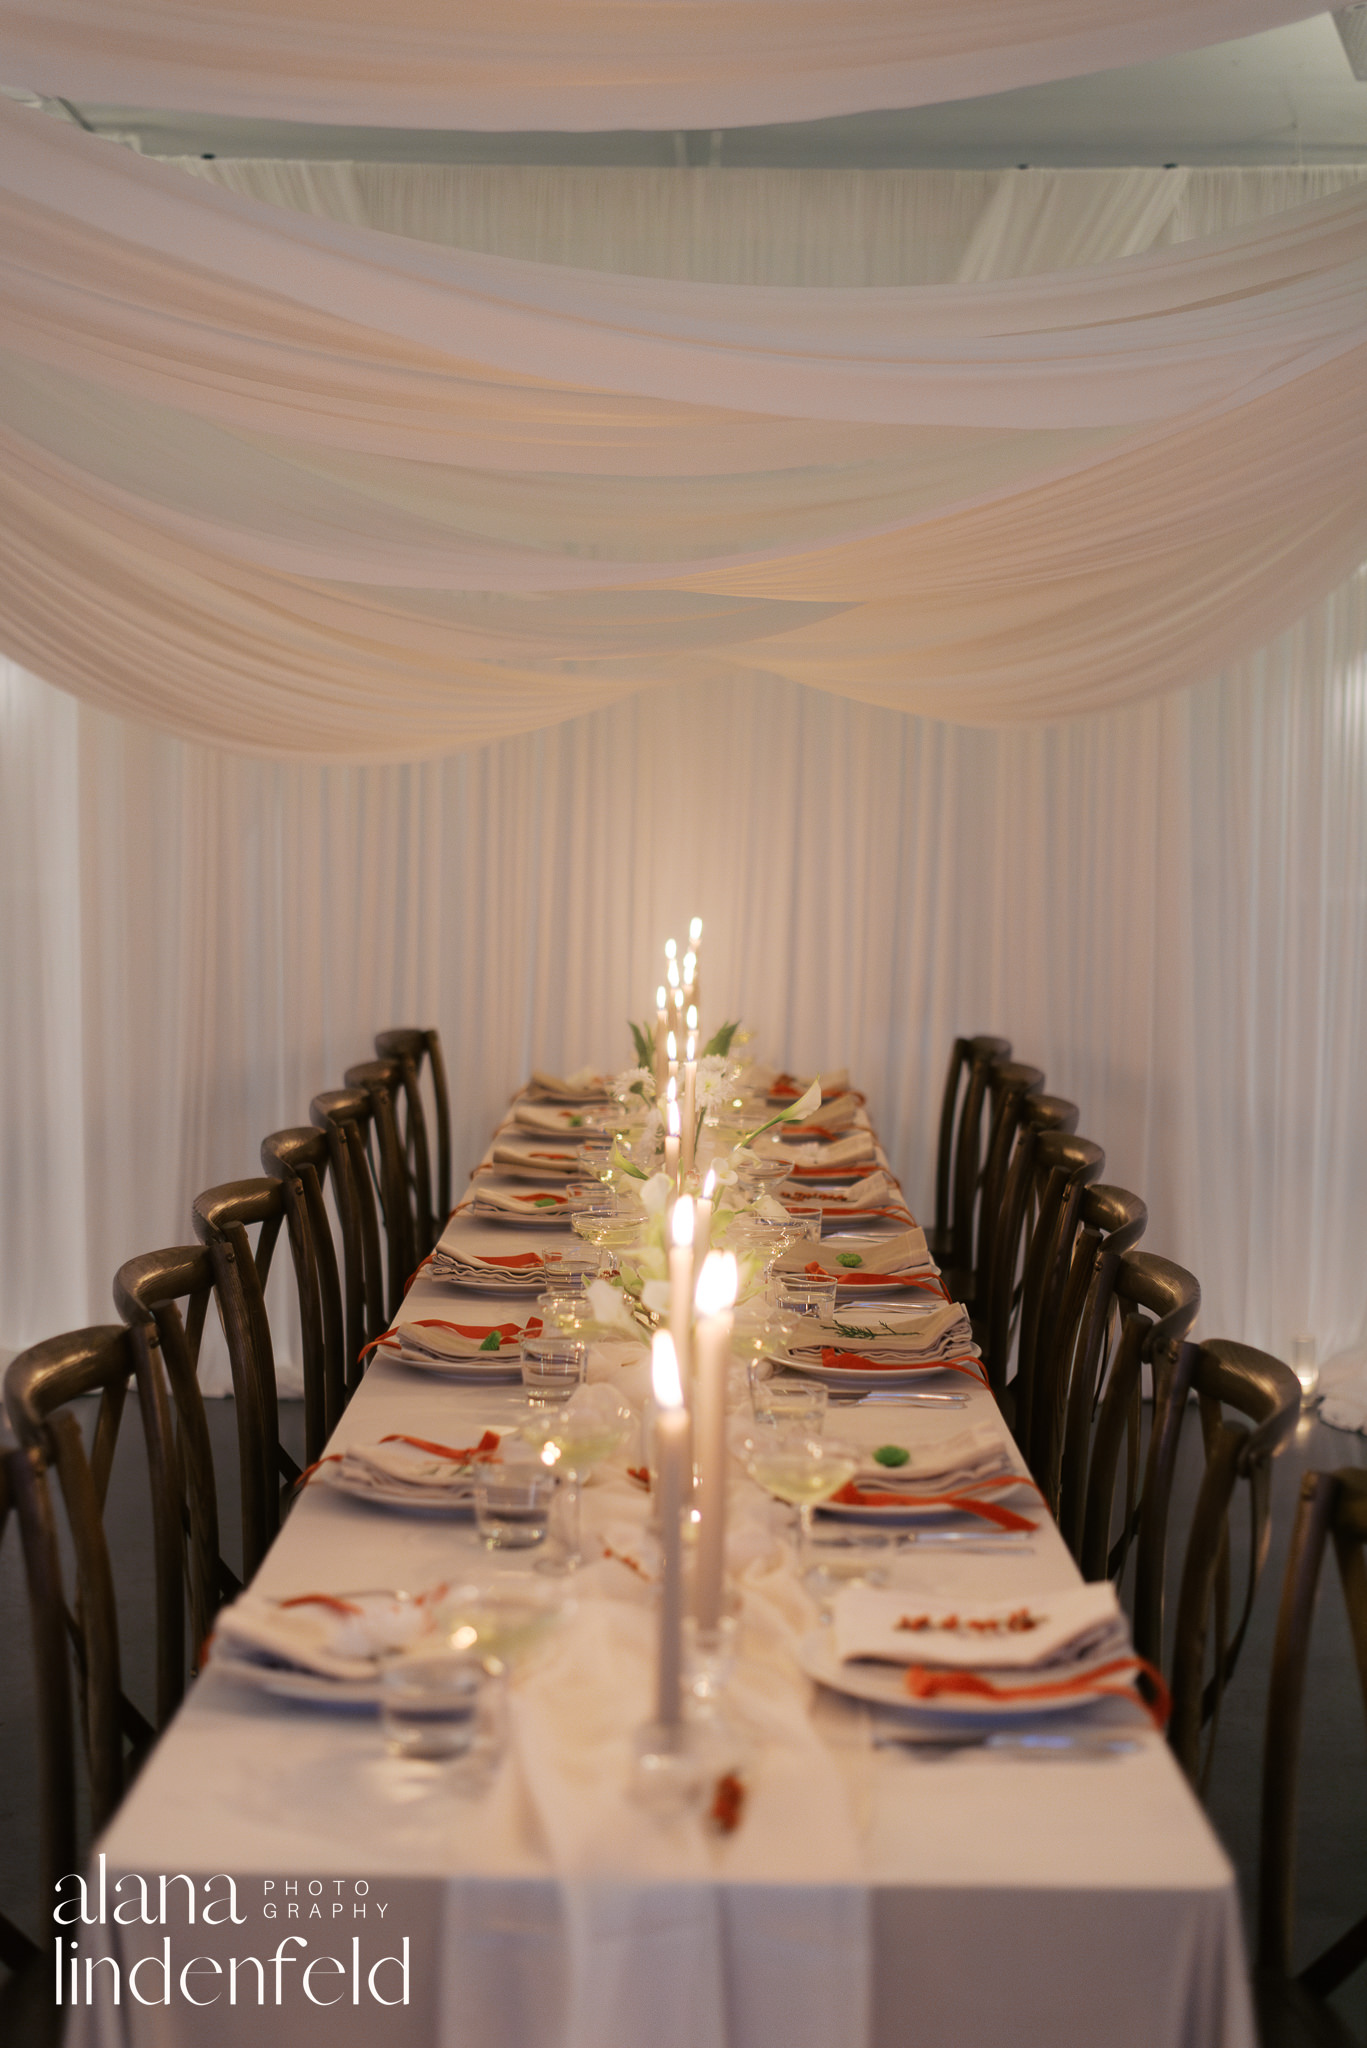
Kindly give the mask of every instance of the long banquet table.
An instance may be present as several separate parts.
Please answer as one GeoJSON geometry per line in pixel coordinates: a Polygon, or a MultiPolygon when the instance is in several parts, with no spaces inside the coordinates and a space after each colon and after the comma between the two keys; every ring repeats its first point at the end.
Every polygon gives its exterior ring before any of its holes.
{"type": "MultiPolygon", "coordinates": [[[[1254,2042],[1234,1875],[1161,1737],[1145,1729],[1131,1754],[1034,1756],[974,1748],[930,1755],[874,1748],[870,1711],[803,1678],[791,1652],[816,1610],[778,1550],[748,1567],[736,1704],[754,1733],[748,1807],[733,1835],[709,1833],[696,1814],[652,1819],[628,1798],[631,1733],[649,1713],[651,1590],[619,1557],[594,1557],[606,1534],[643,1527],[646,1509],[620,1469],[585,1487],[586,1563],[573,1581],[574,1614],[514,1686],[509,1755],[490,1786],[472,1795],[437,1788],[384,1756],[373,1716],[309,1710],[271,1699],[209,1665],[102,1841],[111,1906],[118,1877],[182,1874],[199,1886],[200,1917],[188,1928],[174,1884],[168,1921],[81,1929],[87,1955],[111,1954],[125,1969],[123,2002],[99,1996],[70,2015],[72,2042],[184,2044],[389,2041],[426,2048],[881,2048],[1094,2043],[1120,2048],[1242,2048],[1254,2042]],[[127,1967],[171,1942],[170,2004],[142,2004],[128,1994],[127,1967]],[[205,1925],[203,1900],[224,1892],[233,1877],[238,1921],[205,1925]],[[264,1957],[264,2010],[248,1966],[227,2003],[227,1962],[264,1957]],[[316,2005],[301,1990],[305,1961],[337,1955],[312,1982],[316,2005]]],[[[256,1583],[269,1596],[480,1579],[491,1567],[467,1522],[384,1512],[315,1481],[295,1506],[256,1583]]],[[[517,1411],[520,1388],[458,1386],[377,1355],[329,1447],[374,1442],[391,1431],[467,1444],[517,1411]]],[[[1077,1582],[1076,1568],[1049,1519],[1018,1549],[898,1552],[897,1586],[962,1599],[1037,1596],[1077,1582]]],[[[1006,1433],[988,1390],[958,1378],[966,1408],[896,1410],[896,1427],[922,1441],[983,1418],[1006,1433]]],[[[892,1410],[842,1406],[838,1431],[872,1445],[887,1439],[892,1410]]],[[[403,1316],[451,1315],[455,1295],[422,1275],[403,1316]]],[[[640,1391],[640,1365],[611,1347],[595,1355],[593,1374],[640,1391]]],[[[497,1229],[456,1212],[444,1241],[487,1246],[497,1229]]],[[[461,1313],[498,1322],[508,1305],[461,1296],[461,1313]]]]}

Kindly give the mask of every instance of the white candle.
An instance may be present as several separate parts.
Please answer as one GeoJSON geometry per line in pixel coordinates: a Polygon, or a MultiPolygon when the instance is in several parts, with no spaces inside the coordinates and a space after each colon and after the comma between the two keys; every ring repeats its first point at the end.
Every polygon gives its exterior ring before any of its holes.
{"type": "Polygon", "coordinates": [[[673,1342],[667,1331],[654,1335],[652,1351],[652,1383],[655,1405],[655,1472],[663,1558],[657,1674],[656,1720],[663,1728],[678,1729],[682,1722],[682,1648],[683,1592],[682,1515],[687,1494],[689,1422],[683,1404],[681,1379],[673,1342]]]}
{"type": "Polygon", "coordinates": [[[720,1623],[723,1597],[727,1462],[726,1437],[726,1391],[733,1309],[738,1279],[734,1254],[712,1252],[704,1262],[697,1285],[696,1370],[694,1409],[694,1449],[698,1480],[697,1504],[700,1518],[695,1585],[695,1612],[698,1630],[715,1630],[720,1623]]]}
{"type": "Polygon", "coordinates": [[[681,1144],[681,1172],[686,1176],[694,1166],[696,1136],[696,1038],[690,1030],[685,1049],[681,1144]]]}
{"type": "Polygon", "coordinates": [[[673,1094],[675,1084],[672,1078],[667,1085],[669,1092],[666,1104],[666,1131],[664,1151],[664,1172],[677,1185],[679,1174],[680,1140],[680,1124],[678,1103],[673,1094]]]}
{"type": "Polygon", "coordinates": [[[673,1030],[669,1030],[666,1035],[666,1042],[668,1081],[672,1084],[677,1084],[677,1072],[678,1068],[677,1051],[677,1039],[673,1030]]]}
{"type": "Polygon", "coordinates": [[[671,1219],[671,1247],[669,1255],[670,1285],[670,1329],[682,1382],[687,1389],[690,1377],[694,1265],[694,1204],[691,1196],[683,1195],[675,1202],[671,1219]]]}
{"type": "Polygon", "coordinates": [[[654,1039],[654,1071],[657,1103],[663,1102],[667,1068],[666,1040],[668,1029],[668,1015],[666,1003],[666,990],[663,984],[657,988],[657,1008],[654,1039]]]}
{"type": "Polygon", "coordinates": [[[695,1203],[694,1214],[694,1245],[695,1263],[705,1260],[711,1248],[711,1233],[716,1177],[715,1168],[709,1167],[703,1182],[702,1193],[695,1203]]]}
{"type": "Polygon", "coordinates": [[[692,984],[694,1002],[700,1007],[700,944],[702,929],[702,919],[696,916],[691,919],[689,929],[689,939],[693,966],[689,978],[692,984]]]}

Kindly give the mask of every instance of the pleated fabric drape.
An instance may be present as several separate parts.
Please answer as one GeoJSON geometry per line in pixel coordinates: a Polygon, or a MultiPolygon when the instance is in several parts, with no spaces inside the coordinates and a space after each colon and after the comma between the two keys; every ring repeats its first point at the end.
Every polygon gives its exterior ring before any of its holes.
{"type": "MultiPolygon", "coordinates": [[[[471,1163],[498,1106],[528,1067],[629,1053],[625,1019],[651,1000],[662,939],[696,910],[705,916],[708,1005],[747,1018],[759,1049],[796,1064],[846,1060],[864,1078],[909,1188],[925,1202],[940,1069],[956,1030],[1003,1030],[1082,1106],[1083,1128],[1108,1148],[1108,1174],[1151,1200],[1150,1244],[1192,1266],[1206,1289],[1205,1328],[1281,1348],[1301,1328],[1336,1349],[1367,1321],[1364,1187],[1357,1160],[1367,1094],[1367,590],[1355,575],[1257,654],[1192,688],[1112,712],[996,732],[950,726],[763,676],[661,687],[545,730],[420,763],[328,766],[244,758],[149,730],[5,666],[0,735],[0,1202],[0,1345],[106,1316],[111,1273],[125,1256],[185,1237],[194,1192],[253,1169],[261,1135],[306,1116],[307,1100],[396,1020],[440,1023],[454,1077],[458,1174],[471,1163]]],[[[899,243],[932,283],[966,262],[1104,260],[1106,236],[1153,232],[1159,174],[965,175],[832,191],[821,218],[888,222],[877,263],[892,271],[899,243]],[[1003,242],[1003,211],[1024,223],[1018,251],[1003,242]]],[[[1204,235],[1333,191],[1357,173],[1178,173],[1158,238],[1204,235]]],[[[443,207],[497,242],[516,213],[546,262],[564,222],[548,182],[511,198],[482,172],[437,193],[395,168],[384,206],[439,241],[443,207]]],[[[602,189],[591,264],[641,216],[638,199],[602,189]]],[[[690,208],[699,269],[732,239],[708,186],[690,208]]],[[[796,198],[771,183],[764,206],[797,257],[796,198]]],[[[334,189],[386,179],[346,168],[334,189]]]]}
{"type": "MultiPolygon", "coordinates": [[[[1193,239],[1171,239],[1180,186],[1161,172],[1122,174],[1108,186],[1000,182],[960,252],[966,278],[925,284],[742,283],[603,270],[455,247],[245,197],[0,101],[0,646],[30,668],[94,701],[193,738],[308,759],[413,758],[539,726],[650,688],[763,674],[831,689],[851,698],[976,723],[1045,718],[1127,702],[1210,674],[1288,625],[1367,555],[1367,186],[1193,239]]],[[[730,234],[759,243],[745,172],[733,176],[730,234]]]]}
{"type": "Polygon", "coordinates": [[[362,0],[0,0],[0,46],[6,53],[7,82],[57,97],[293,120],[427,128],[591,130],[761,124],[964,98],[1118,66],[1252,34],[1318,13],[1312,0],[1010,0],[758,0],[466,0],[457,8],[432,0],[394,0],[381,11],[362,0]]]}
{"type": "Polygon", "coordinates": [[[261,1135],[306,1117],[309,1096],[366,1051],[374,1028],[395,1021],[440,1022],[453,1072],[458,1181],[475,1158],[498,1108],[529,1067],[631,1055],[626,1020],[649,1007],[665,935],[704,915],[708,1011],[744,1017],[761,1052],[798,1067],[847,1062],[864,1084],[913,1199],[929,1198],[937,1091],[951,1035],[966,1028],[1002,1031],[1082,1108],[1082,1129],[1107,1147],[1107,1175],[1151,1201],[1149,1244],[1195,1269],[1205,1290],[1204,1328],[1284,1349],[1291,1333],[1312,1328],[1327,1349],[1349,1342],[1367,1315],[1361,1146],[1367,1098],[1367,586],[1358,578],[1250,664],[1197,688],[1129,709],[1030,730],[975,731],[917,719],[775,681],[658,691],[543,732],[435,762],[365,769],[268,763],[199,748],[116,720],[7,666],[3,673],[3,1023],[4,1233],[0,1235],[0,1342],[13,1345],[106,1315],[111,1272],[132,1252],[186,1237],[189,1201],[201,1187],[254,1170],[261,1135]]]}

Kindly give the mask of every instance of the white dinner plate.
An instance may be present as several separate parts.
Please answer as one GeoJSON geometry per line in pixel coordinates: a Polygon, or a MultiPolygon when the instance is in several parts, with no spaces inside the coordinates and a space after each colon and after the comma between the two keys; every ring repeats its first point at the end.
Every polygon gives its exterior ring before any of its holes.
{"type": "MultiPolygon", "coordinates": [[[[978,1515],[966,1508],[918,1497],[910,1493],[895,1504],[872,1506],[827,1501],[815,1510],[819,1516],[833,1521],[867,1523],[877,1526],[903,1526],[919,1522],[962,1521],[989,1533],[999,1533],[999,1525],[986,1516],[978,1515]]],[[[986,1497],[993,1505],[1030,1483],[1022,1475],[1012,1487],[998,1489],[986,1497]]],[[[879,1482],[868,1480],[861,1483],[861,1490],[872,1490],[879,1482]]]]}
{"type": "Polygon", "coordinates": [[[496,1354],[489,1354],[487,1361],[475,1358],[440,1358],[403,1349],[380,1348],[379,1354],[415,1370],[434,1374],[473,1385],[510,1384],[521,1380],[521,1348],[505,1346],[496,1354]]]}
{"type": "MultiPolygon", "coordinates": [[[[1092,1701],[1075,1695],[1042,1700],[1037,1697],[978,1699],[965,1695],[929,1701],[915,1699],[906,1691],[903,1666],[872,1660],[860,1660],[842,1664],[836,1653],[833,1630],[826,1625],[808,1634],[797,1646],[797,1661],[805,1674],[829,1688],[850,1697],[939,1722],[970,1721],[977,1725],[1001,1725],[1066,1713],[1075,1714],[1106,1702],[1110,1694],[1092,1701]]],[[[1050,1678],[1070,1678],[1100,1670],[1124,1652],[1112,1647],[1103,1653],[1046,1671],[984,1673],[1005,1691],[1014,1683],[1024,1686],[1050,1678]]]]}
{"type": "Polygon", "coordinates": [[[362,1680],[336,1680],[288,1666],[270,1664],[215,1647],[210,1658],[210,1667],[273,1697],[300,1704],[347,1712],[377,1712],[379,1700],[379,1675],[362,1680]]]}
{"type": "Polygon", "coordinates": [[[477,1219],[483,1224],[505,1225],[517,1229],[532,1229],[544,1232],[548,1229],[570,1229],[570,1209],[557,1206],[523,1214],[513,1214],[491,1206],[483,1206],[476,1200],[464,1206],[458,1213],[477,1219]]]}
{"type": "Polygon", "coordinates": [[[853,1368],[829,1367],[820,1362],[807,1361],[789,1353],[777,1360],[785,1368],[833,1387],[846,1386],[862,1393],[883,1386],[895,1387],[911,1385],[933,1375],[945,1375],[977,1383],[977,1376],[937,1360],[865,1371],[853,1368]]]}
{"type": "Polygon", "coordinates": [[[473,1481],[467,1481],[460,1488],[452,1487],[446,1495],[418,1494],[412,1487],[396,1482],[363,1479],[347,1472],[340,1466],[324,1465],[318,1476],[325,1484],[351,1498],[389,1510],[429,1517],[468,1520],[473,1512],[473,1481]]]}

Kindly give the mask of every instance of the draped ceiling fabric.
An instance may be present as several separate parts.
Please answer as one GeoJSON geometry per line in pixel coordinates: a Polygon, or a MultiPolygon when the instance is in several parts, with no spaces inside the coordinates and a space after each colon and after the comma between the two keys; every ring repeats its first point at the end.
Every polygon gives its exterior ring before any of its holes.
{"type": "MultiPolygon", "coordinates": [[[[1323,1355],[1367,1332],[1361,1137],[1367,1112],[1367,582],[1354,575],[1263,650],[1192,689],[1064,722],[990,732],[902,716],[766,675],[667,685],[543,730],[414,765],[320,765],[249,758],[151,731],[0,663],[0,1135],[0,1345],[107,1318],[112,1271],[131,1254],[184,1239],[195,1192],[254,1170],[261,1135],[297,1121],[386,1023],[439,1022],[453,1075],[458,1177],[473,1161],[499,1106],[534,1059],[562,1067],[628,1050],[624,1019],[650,1000],[663,936],[702,913],[708,1004],[751,1025],[759,1048],[788,1063],[848,1062],[859,1072],[914,1199],[930,1196],[935,1106],[950,1036],[963,1029],[1003,1030],[1081,1109],[1083,1130],[1107,1148],[1107,1176],[1150,1201],[1149,1247],[1190,1265],[1204,1286],[1203,1329],[1285,1349],[1294,1331],[1314,1330],[1323,1355]]],[[[312,181],[317,211],[553,261],[635,269],[657,204],[681,274],[785,283],[803,263],[825,280],[863,235],[871,284],[1042,271],[1232,231],[1350,184],[1359,171],[1021,174],[758,174],[759,183],[592,173],[568,194],[542,173],[214,164],[203,173],[265,195],[295,173],[312,181]],[[762,222],[746,240],[736,210],[762,222]]]]}
{"type": "Polygon", "coordinates": [[[378,11],[371,0],[0,0],[0,39],[10,83],[58,97],[246,116],[419,128],[586,130],[757,125],[972,97],[1199,48],[1306,18],[1323,10],[1311,0],[914,0],[505,0],[394,0],[378,11]]]}
{"type": "Polygon", "coordinates": [[[11,657],[89,700],[195,739],[308,759],[408,759],[529,729],[662,685],[766,674],[965,723],[1033,720],[1115,705],[1191,681],[1258,647],[1346,576],[1367,553],[1367,190],[1358,184],[1296,210],[1160,247],[1178,188],[1144,172],[1078,207],[1043,182],[999,185],[960,252],[960,282],[834,286],[661,277],[457,248],[243,196],[0,101],[0,644],[11,657]],[[1019,247],[1024,275],[1001,277],[1002,251],[1019,247]]]}

